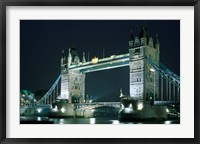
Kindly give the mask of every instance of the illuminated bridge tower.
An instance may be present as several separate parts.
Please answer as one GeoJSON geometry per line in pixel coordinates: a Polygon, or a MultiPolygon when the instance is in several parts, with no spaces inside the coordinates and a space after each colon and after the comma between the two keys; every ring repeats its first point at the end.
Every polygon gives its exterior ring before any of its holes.
{"type": "MultiPolygon", "coordinates": [[[[73,47],[69,49],[67,60],[63,53],[63,55],[61,59],[61,95],[60,99],[64,99],[68,100],[68,103],[82,103],[84,102],[85,92],[85,74],[77,70],[70,69],[70,67],[76,66],[81,63],[75,47],[73,47]]],[[[85,62],[85,58],[83,54],[83,62],[85,62]]]]}
{"type": "Polygon", "coordinates": [[[154,45],[153,38],[149,37],[146,26],[143,26],[140,35],[135,37],[134,38],[132,30],[131,33],[129,44],[129,48],[130,60],[129,64],[130,68],[130,96],[132,100],[141,101],[152,101],[158,96],[159,90],[159,75],[153,68],[146,60],[145,58],[147,57],[151,59],[155,64],[159,64],[159,53],[160,55],[158,38],[156,35],[156,40],[154,45]]]}
{"type": "Polygon", "coordinates": [[[61,99],[68,100],[69,100],[69,94],[68,87],[69,83],[68,66],[67,60],[63,49],[62,53],[61,64],[61,94],[59,98],[61,99]]]}

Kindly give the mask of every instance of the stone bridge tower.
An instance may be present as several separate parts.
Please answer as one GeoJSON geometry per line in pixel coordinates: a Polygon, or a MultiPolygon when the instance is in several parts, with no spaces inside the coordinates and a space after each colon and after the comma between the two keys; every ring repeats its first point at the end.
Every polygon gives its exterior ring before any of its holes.
{"type": "MultiPolygon", "coordinates": [[[[84,102],[85,94],[85,74],[77,70],[70,69],[70,66],[77,65],[80,63],[80,59],[77,52],[75,47],[71,47],[70,49],[69,47],[69,52],[67,58],[66,57],[63,52],[63,55],[61,59],[61,97],[59,98],[68,100],[68,103],[82,103],[84,102]]],[[[85,63],[85,58],[83,54],[83,60],[85,63]]]]}
{"type": "Polygon", "coordinates": [[[150,37],[147,31],[147,27],[143,26],[139,36],[133,36],[133,31],[131,31],[131,34],[129,42],[129,48],[130,60],[129,64],[130,70],[130,96],[132,100],[143,101],[152,101],[158,96],[159,92],[159,75],[153,67],[146,61],[146,57],[150,58],[155,64],[159,64],[159,60],[160,48],[158,38],[156,34],[156,37],[155,44],[152,37],[150,37]]]}

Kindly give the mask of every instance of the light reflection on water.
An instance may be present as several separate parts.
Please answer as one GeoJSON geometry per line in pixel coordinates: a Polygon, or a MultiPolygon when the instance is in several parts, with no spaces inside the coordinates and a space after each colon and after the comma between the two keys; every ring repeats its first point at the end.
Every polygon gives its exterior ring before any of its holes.
{"type": "Polygon", "coordinates": [[[120,124],[119,120],[111,120],[112,124],[120,124]]]}
{"type": "Polygon", "coordinates": [[[43,122],[43,124],[50,122],[52,122],[54,124],[178,124],[181,122],[176,120],[157,121],[137,122],[121,122],[115,117],[105,117],[87,118],[57,118],[39,117],[32,117],[22,116],[20,117],[22,124],[24,120],[25,122],[29,121],[32,121],[33,124],[39,122],[43,122]]]}
{"type": "Polygon", "coordinates": [[[37,121],[41,121],[43,119],[41,117],[37,117],[37,121]]]}
{"type": "Polygon", "coordinates": [[[95,124],[96,120],[95,118],[90,118],[90,124],[95,124]]]}
{"type": "Polygon", "coordinates": [[[165,124],[171,124],[171,121],[165,121],[165,124]]]}

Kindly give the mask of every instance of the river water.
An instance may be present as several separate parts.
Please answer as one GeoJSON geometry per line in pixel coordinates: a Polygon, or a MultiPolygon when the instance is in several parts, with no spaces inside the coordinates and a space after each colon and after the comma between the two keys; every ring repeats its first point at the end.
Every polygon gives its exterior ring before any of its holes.
{"type": "Polygon", "coordinates": [[[155,121],[150,120],[152,121],[138,122],[120,122],[117,117],[104,117],[86,118],[81,117],[79,118],[57,118],[39,117],[25,116],[21,116],[20,119],[20,124],[178,124],[181,122],[178,120],[173,120],[157,121],[153,120],[155,121]]]}

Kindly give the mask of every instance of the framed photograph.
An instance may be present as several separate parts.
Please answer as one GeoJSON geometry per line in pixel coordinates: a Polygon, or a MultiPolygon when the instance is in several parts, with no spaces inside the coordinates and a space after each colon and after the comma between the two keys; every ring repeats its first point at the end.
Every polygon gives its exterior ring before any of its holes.
{"type": "Polygon", "coordinates": [[[70,1],[66,0],[60,1],[4,1],[0,2],[1,15],[1,37],[0,41],[1,47],[1,64],[1,85],[0,89],[1,97],[1,143],[107,143],[111,142],[120,143],[161,143],[165,144],[178,143],[199,143],[198,67],[199,27],[199,1],[155,1],[142,1],[135,0],[115,1],[70,1]]]}

